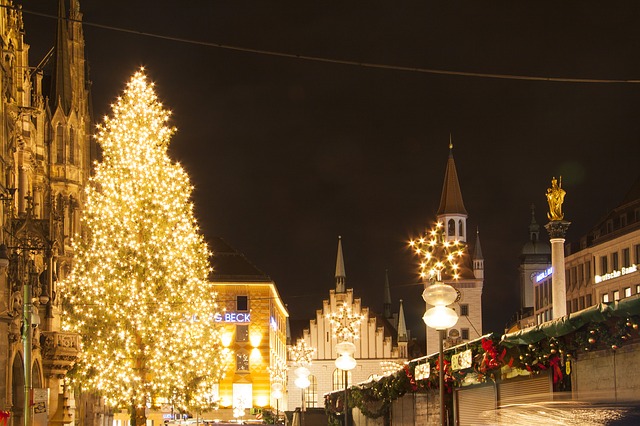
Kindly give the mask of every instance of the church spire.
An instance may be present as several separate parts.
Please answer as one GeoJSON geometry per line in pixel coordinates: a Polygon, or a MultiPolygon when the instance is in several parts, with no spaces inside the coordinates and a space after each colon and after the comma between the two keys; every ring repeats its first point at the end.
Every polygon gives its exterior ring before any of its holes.
{"type": "Polygon", "coordinates": [[[345,271],[343,255],[341,239],[341,235],[338,238],[338,244],[336,264],[335,281],[336,279],[336,293],[343,293],[346,291],[345,286],[346,275],[345,271]]]}
{"type": "Polygon", "coordinates": [[[388,319],[392,318],[391,307],[391,298],[390,287],[389,283],[388,270],[385,270],[385,277],[384,294],[383,305],[384,313],[384,317],[388,319]]]}
{"type": "Polygon", "coordinates": [[[537,222],[535,218],[535,206],[533,203],[531,206],[531,222],[529,226],[530,240],[532,243],[536,243],[539,239],[539,231],[540,227],[537,223],[537,222]]]}
{"type": "Polygon", "coordinates": [[[453,143],[450,135],[449,148],[449,156],[446,168],[440,203],[437,214],[438,219],[445,227],[445,234],[448,240],[457,239],[464,242],[466,241],[466,226],[467,212],[463,200],[458,178],[457,171],[453,155],[453,143]]]}
{"type": "Polygon", "coordinates": [[[68,115],[71,109],[72,97],[72,92],[69,49],[69,39],[65,8],[64,0],[58,0],[58,17],[56,42],[53,67],[50,102],[53,110],[60,106],[64,114],[68,115]]]}
{"type": "Polygon", "coordinates": [[[476,241],[474,249],[473,258],[473,270],[475,278],[481,279],[484,278],[484,261],[480,241],[479,233],[479,229],[477,229],[476,234],[476,241]]]}
{"type": "Polygon", "coordinates": [[[398,337],[398,342],[408,342],[408,334],[406,324],[405,316],[403,306],[403,301],[404,300],[400,299],[400,304],[398,316],[398,324],[397,329],[398,337]]]}

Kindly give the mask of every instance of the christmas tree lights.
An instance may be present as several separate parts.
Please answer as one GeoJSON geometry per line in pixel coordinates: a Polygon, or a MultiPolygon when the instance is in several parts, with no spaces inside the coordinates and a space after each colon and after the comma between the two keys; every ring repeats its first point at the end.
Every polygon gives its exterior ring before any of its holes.
{"type": "Polygon", "coordinates": [[[420,271],[420,276],[423,280],[432,281],[442,281],[442,276],[443,272],[449,275],[451,279],[457,280],[460,276],[460,269],[459,262],[464,253],[464,243],[458,240],[450,240],[445,239],[443,225],[441,222],[437,222],[434,228],[427,235],[415,240],[409,241],[409,246],[420,259],[419,267],[420,271]]]}
{"type": "Polygon", "coordinates": [[[84,387],[99,392],[112,407],[142,407],[162,400],[179,407],[202,409],[211,405],[212,391],[223,373],[228,357],[220,342],[220,333],[212,318],[219,312],[213,285],[208,281],[210,253],[198,229],[190,199],[193,188],[184,169],[168,157],[167,148],[175,129],[167,124],[170,114],[157,99],[153,86],[142,70],[135,73],[123,94],[112,107],[112,114],[98,127],[96,138],[103,151],[103,160],[95,164],[95,173],[89,181],[83,218],[83,234],[74,237],[75,262],[69,278],[61,285],[64,299],[63,329],[80,333],[82,337],[82,355],[75,369],[74,380],[84,387]]]}

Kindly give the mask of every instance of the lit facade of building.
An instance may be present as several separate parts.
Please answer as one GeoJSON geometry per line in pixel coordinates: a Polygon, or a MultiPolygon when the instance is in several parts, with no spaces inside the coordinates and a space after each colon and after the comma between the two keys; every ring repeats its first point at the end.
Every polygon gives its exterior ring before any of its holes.
{"type": "MultiPolygon", "coordinates": [[[[336,345],[340,342],[334,334],[335,330],[330,318],[346,308],[352,315],[362,318],[354,331],[360,337],[349,340],[356,345],[353,356],[357,363],[355,368],[348,372],[347,379],[349,385],[365,381],[374,375],[380,376],[383,372],[381,363],[388,362],[400,365],[409,358],[410,335],[407,329],[401,300],[397,314],[390,314],[390,294],[388,286],[388,278],[385,284],[385,307],[386,315],[376,315],[367,307],[363,307],[360,298],[354,297],[354,290],[346,287],[346,277],[341,238],[338,242],[335,279],[336,287],[329,292],[329,298],[322,301],[322,309],[317,310],[315,316],[303,330],[301,336],[292,336],[291,344],[295,345],[300,340],[313,351],[312,364],[305,366],[310,370],[309,386],[305,391],[305,407],[324,407],[323,394],[345,388],[343,371],[336,368],[335,361],[338,356],[336,345]]],[[[287,390],[288,394],[287,410],[291,410],[302,405],[302,390],[294,385],[294,374],[289,373],[287,390]]],[[[296,367],[290,356],[289,363],[290,372],[296,367]]]]}
{"type": "MultiPolygon", "coordinates": [[[[0,70],[0,204],[0,312],[0,410],[10,412],[9,424],[23,424],[25,413],[25,379],[29,370],[39,409],[32,417],[33,424],[61,424],[72,422],[74,401],[69,389],[63,386],[63,378],[76,359],[79,349],[79,335],[60,331],[61,308],[56,283],[66,277],[71,267],[73,252],[69,237],[81,231],[79,217],[84,205],[84,191],[95,155],[95,145],[90,138],[91,124],[82,27],[82,17],[77,0],[70,0],[68,14],[63,0],[59,1],[59,16],[57,34],[51,33],[51,54],[30,63],[29,52],[30,46],[23,41],[30,29],[24,27],[21,11],[12,0],[0,0],[0,33],[3,49],[0,70]],[[31,312],[31,344],[23,344],[23,314],[26,310],[31,312]]],[[[92,413],[87,414],[95,421],[102,419],[92,413]]],[[[76,420],[84,416],[84,411],[77,413],[76,420]]]]}
{"type": "Polygon", "coordinates": [[[222,311],[215,320],[216,326],[223,329],[222,338],[223,344],[230,352],[230,360],[225,376],[218,385],[219,410],[205,414],[205,418],[233,419],[233,408],[244,407],[246,416],[251,416],[251,408],[282,407],[284,403],[272,397],[271,385],[279,379],[269,372],[282,371],[286,368],[287,311],[281,300],[274,282],[222,239],[210,239],[210,245],[213,252],[213,272],[211,279],[215,284],[218,303],[222,311]]]}

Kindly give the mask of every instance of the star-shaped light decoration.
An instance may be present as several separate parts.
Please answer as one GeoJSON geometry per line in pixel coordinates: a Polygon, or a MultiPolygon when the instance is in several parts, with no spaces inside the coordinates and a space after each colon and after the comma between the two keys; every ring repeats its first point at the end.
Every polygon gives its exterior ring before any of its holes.
{"type": "Polygon", "coordinates": [[[337,312],[332,312],[329,317],[330,323],[333,330],[333,335],[339,342],[359,339],[360,335],[360,331],[359,328],[361,323],[364,318],[364,315],[358,313],[352,312],[350,306],[343,305],[339,307],[337,312]]]}
{"type": "Polygon", "coordinates": [[[442,222],[437,222],[434,228],[425,236],[409,241],[409,246],[420,259],[419,270],[420,268],[420,277],[425,281],[442,281],[443,272],[449,275],[451,279],[456,280],[460,278],[460,269],[459,262],[464,253],[465,244],[458,240],[449,241],[444,236],[444,228],[442,222]]]}
{"type": "Polygon", "coordinates": [[[297,344],[289,348],[290,354],[290,359],[297,365],[301,366],[310,365],[313,359],[313,355],[316,349],[306,345],[306,341],[302,339],[298,339],[297,344]]]}

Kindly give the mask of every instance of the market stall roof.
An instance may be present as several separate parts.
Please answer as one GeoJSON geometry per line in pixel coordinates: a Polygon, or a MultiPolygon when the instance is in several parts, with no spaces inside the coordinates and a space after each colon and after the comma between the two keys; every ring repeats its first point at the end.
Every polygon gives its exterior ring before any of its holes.
{"type": "Polygon", "coordinates": [[[512,347],[518,345],[526,345],[537,342],[545,338],[552,337],[560,337],[571,333],[579,329],[588,323],[597,322],[603,322],[611,318],[615,318],[626,317],[634,315],[640,315],[640,295],[635,295],[618,301],[607,303],[602,303],[551,321],[546,322],[536,326],[521,330],[516,332],[503,335],[501,341],[505,346],[512,347]]]}

